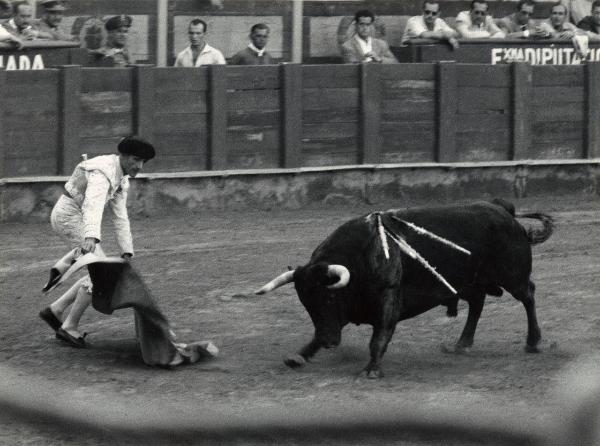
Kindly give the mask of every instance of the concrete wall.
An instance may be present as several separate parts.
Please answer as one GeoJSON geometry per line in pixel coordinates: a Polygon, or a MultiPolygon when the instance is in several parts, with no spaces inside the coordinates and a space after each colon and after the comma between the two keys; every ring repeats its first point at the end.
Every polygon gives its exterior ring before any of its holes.
{"type": "MultiPolygon", "coordinates": [[[[359,203],[377,204],[384,201],[397,200],[400,207],[405,200],[420,200],[432,197],[449,201],[468,199],[479,199],[499,196],[504,198],[530,196],[548,197],[562,194],[577,195],[599,195],[598,180],[600,176],[600,159],[586,161],[548,161],[471,163],[380,165],[368,165],[331,168],[316,168],[197,172],[143,175],[133,180],[130,196],[130,212],[132,216],[154,216],[178,214],[191,214],[209,209],[214,210],[296,208],[318,204],[333,205],[359,203]]],[[[41,177],[37,178],[14,178],[0,180],[0,221],[48,221],[51,208],[60,195],[67,177],[41,177]]]]}

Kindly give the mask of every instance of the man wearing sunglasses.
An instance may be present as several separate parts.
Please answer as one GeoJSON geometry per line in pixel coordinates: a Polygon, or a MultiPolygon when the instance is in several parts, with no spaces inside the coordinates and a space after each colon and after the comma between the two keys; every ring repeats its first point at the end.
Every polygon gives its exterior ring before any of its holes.
{"type": "Polygon", "coordinates": [[[505,34],[495,23],[492,17],[488,13],[488,4],[486,0],[473,0],[470,7],[470,11],[463,11],[458,14],[456,18],[456,28],[462,38],[467,39],[504,38],[505,34]]]}
{"type": "Polygon", "coordinates": [[[430,39],[446,41],[455,49],[459,46],[457,39],[458,33],[449,26],[444,20],[440,18],[440,6],[438,0],[425,0],[423,3],[423,15],[411,17],[408,21],[402,39],[402,46],[406,45],[409,40],[417,38],[430,39]]]}
{"type": "Polygon", "coordinates": [[[532,19],[533,11],[534,13],[535,1],[533,0],[520,0],[517,5],[517,11],[507,16],[497,20],[496,25],[505,33],[507,38],[520,39],[520,38],[543,37],[543,36],[536,27],[532,19]]]}

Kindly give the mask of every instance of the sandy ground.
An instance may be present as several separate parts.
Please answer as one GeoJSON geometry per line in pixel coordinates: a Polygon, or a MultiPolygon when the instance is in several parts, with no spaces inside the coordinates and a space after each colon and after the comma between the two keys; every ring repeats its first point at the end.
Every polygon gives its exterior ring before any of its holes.
{"type": "MultiPolygon", "coordinates": [[[[286,412],[334,407],[341,413],[344,409],[410,403],[426,411],[447,407],[485,413],[524,414],[532,423],[550,421],[562,404],[553,393],[562,383],[562,370],[578,358],[600,353],[600,198],[561,197],[555,200],[523,199],[515,202],[520,211],[538,210],[552,214],[557,224],[552,239],[533,248],[538,317],[544,338],[540,355],[524,353],[526,322],[523,306],[507,294],[500,298],[488,297],[470,355],[442,354],[439,345],[457,340],[466,318],[466,306],[461,302],[458,318],[449,321],[442,307],[400,324],[383,361],[385,377],[376,381],[357,378],[368,359],[369,326],[347,326],[339,349],[319,352],[313,363],[294,371],[283,365],[282,357],[299,349],[312,335],[312,324],[290,285],[265,296],[254,296],[251,292],[290,266],[305,264],[315,246],[342,222],[369,210],[403,207],[412,203],[381,203],[375,206],[318,207],[295,211],[209,213],[132,221],[137,252],[135,262],[182,341],[211,340],[221,349],[219,358],[173,370],[147,367],[142,362],[135,341],[132,313],[128,309],[106,316],[89,309],[82,322],[90,349],[75,350],[58,341],[36,314],[65,289],[57,289],[49,297],[40,293],[51,265],[66,250],[47,224],[0,224],[2,255],[0,262],[0,364],[11,369],[0,377],[2,385],[22,386],[23,380],[31,380],[32,388],[22,387],[29,396],[39,382],[56,405],[87,404],[102,408],[126,403],[139,413],[196,414],[201,424],[202,414],[214,410],[238,415],[265,411],[286,412]]],[[[24,421],[0,416],[0,445],[86,445],[137,444],[129,440],[82,432],[34,419],[24,421]]],[[[408,436],[395,445],[436,445],[461,443],[408,436]]],[[[115,251],[110,226],[105,229],[105,251],[115,251]]],[[[321,444],[362,444],[356,439],[339,439],[321,444]]],[[[472,444],[483,444],[475,437],[472,444]]]]}

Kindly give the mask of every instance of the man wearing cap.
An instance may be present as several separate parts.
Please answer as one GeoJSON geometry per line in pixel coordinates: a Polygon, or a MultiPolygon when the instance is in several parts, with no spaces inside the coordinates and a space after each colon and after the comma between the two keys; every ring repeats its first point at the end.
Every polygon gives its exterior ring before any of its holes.
{"type": "MultiPolygon", "coordinates": [[[[136,136],[131,136],[123,139],[118,145],[119,154],[97,156],[79,163],[64,187],[63,193],[53,208],[51,215],[51,226],[65,241],[71,249],[78,249],[81,254],[92,252],[100,256],[105,256],[101,247],[101,225],[105,206],[108,205],[112,211],[116,240],[123,258],[132,257],[134,252],[126,203],[130,177],[135,177],[142,169],[145,163],[155,156],[155,150],[151,144],[136,136]]],[[[40,312],[40,317],[56,332],[56,337],[80,349],[86,346],[83,337],[78,330],[79,322],[85,310],[91,302],[91,282],[88,275],[75,283],[69,290],[50,305],[40,312]],[[67,309],[72,303],[72,307],[67,314],[67,309]]]]}
{"type": "Polygon", "coordinates": [[[132,23],[132,17],[125,15],[110,17],[105,23],[105,28],[107,32],[107,38],[104,46],[96,50],[91,51],[92,56],[103,65],[107,65],[115,67],[123,67],[129,64],[130,60],[127,48],[128,40],[128,33],[132,23]]]}
{"type": "Polygon", "coordinates": [[[37,27],[40,33],[38,38],[43,39],[66,41],[78,40],[77,38],[62,30],[60,26],[63,19],[65,8],[63,0],[41,0],[40,3],[43,9],[43,14],[41,19],[37,23],[37,27]]]}

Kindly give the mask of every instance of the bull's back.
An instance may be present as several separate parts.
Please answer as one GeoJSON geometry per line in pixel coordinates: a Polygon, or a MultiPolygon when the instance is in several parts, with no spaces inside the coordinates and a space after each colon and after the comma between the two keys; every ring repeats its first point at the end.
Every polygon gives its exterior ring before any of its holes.
{"type": "MultiPolygon", "coordinates": [[[[441,274],[455,287],[463,287],[478,281],[506,287],[509,282],[520,281],[529,276],[531,269],[531,251],[525,230],[504,207],[485,202],[468,205],[415,208],[392,213],[399,218],[421,227],[470,251],[472,255],[467,255],[417,232],[401,224],[396,224],[395,228],[404,235],[409,244],[414,248],[441,274]]],[[[412,260],[406,260],[405,279],[407,285],[428,284],[439,290],[444,287],[435,279],[431,273],[412,260]]]]}

